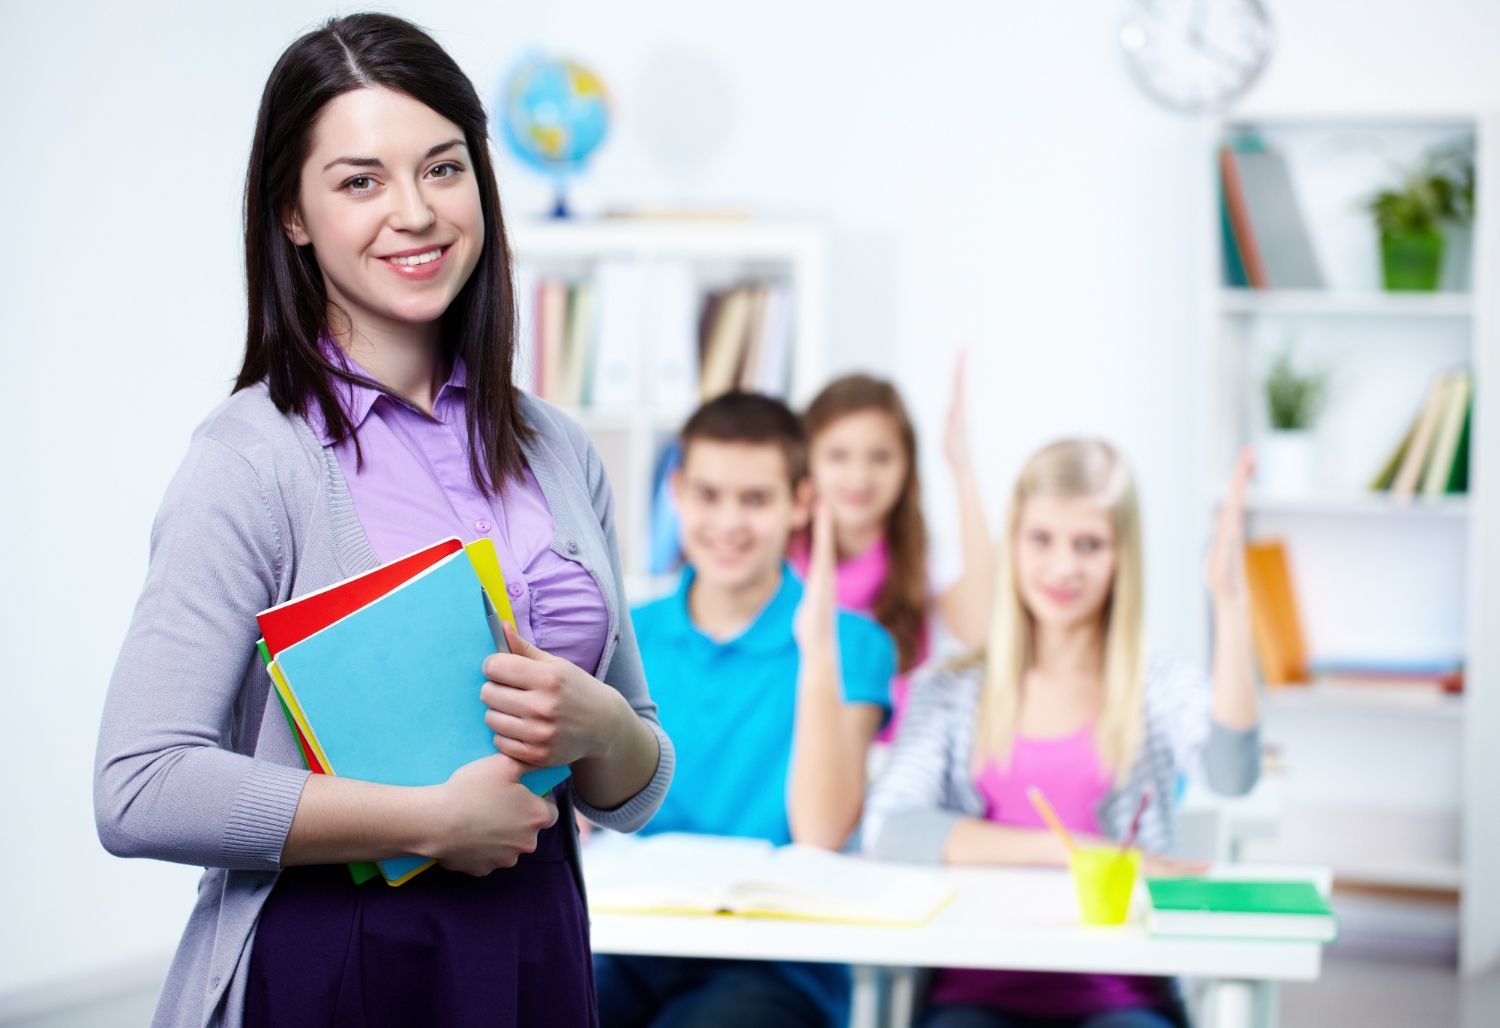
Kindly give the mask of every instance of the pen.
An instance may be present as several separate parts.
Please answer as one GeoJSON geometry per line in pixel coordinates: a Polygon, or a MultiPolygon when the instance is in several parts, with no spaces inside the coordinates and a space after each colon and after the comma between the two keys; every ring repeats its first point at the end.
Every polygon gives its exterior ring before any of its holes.
{"type": "Polygon", "coordinates": [[[481,593],[488,626],[492,636],[497,653],[509,653],[510,651],[506,642],[502,625],[497,612],[486,591],[481,587],[481,593]]]}

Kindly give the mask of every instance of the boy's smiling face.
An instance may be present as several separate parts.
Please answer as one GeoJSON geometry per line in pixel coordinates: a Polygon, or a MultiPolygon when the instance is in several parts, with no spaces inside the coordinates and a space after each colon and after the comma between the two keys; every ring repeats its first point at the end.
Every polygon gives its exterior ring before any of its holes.
{"type": "Polygon", "coordinates": [[[763,587],[778,574],[791,533],[807,521],[808,491],[805,480],[795,491],[790,481],[786,456],[776,444],[694,439],[687,445],[681,469],[673,477],[673,490],[681,520],[683,553],[696,572],[698,584],[727,592],[743,592],[763,587]]]}

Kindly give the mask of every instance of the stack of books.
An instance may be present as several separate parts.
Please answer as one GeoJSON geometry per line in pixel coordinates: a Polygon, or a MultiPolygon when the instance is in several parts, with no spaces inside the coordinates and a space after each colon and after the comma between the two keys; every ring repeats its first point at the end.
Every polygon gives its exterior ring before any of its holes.
{"type": "Polygon", "coordinates": [[[791,292],[785,285],[761,282],[741,285],[707,294],[701,311],[699,333],[699,396],[703,402],[734,389],[784,397],[788,388],[792,334],[791,292]]]}
{"type": "Polygon", "coordinates": [[[1467,492],[1471,425],[1473,409],[1473,381],[1471,371],[1458,369],[1440,375],[1434,380],[1420,409],[1397,445],[1370,483],[1372,490],[1387,493],[1396,499],[1410,500],[1418,496],[1431,500],[1467,492]]]}
{"type": "Polygon", "coordinates": [[[1218,153],[1221,193],[1221,221],[1226,285],[1262,289],[1322,289],[1326,283],[1311,241],[1286,160],[1281,154],[1253,136],[1243,136],[1221,146],[1218,153]]]}
{"type": "MultiPolygon", "coordinates": [[[[257,646],[309,771],[392,785],[417,786],[442,784],[459,766],[496,753],[480,695],[483,661],[498,648],[488,613],[513,621],[492,539],[465,545],[452,537],[363,574],[257,614],[263,637],[257,646]]],[[[417,855],[350,865],[356,883],[380,875],[391,885],[401,885],[434,863],[417,855]]],[[[570,774],[566,766],[529,771],[520,782],[543,796],[570,774]]]]}

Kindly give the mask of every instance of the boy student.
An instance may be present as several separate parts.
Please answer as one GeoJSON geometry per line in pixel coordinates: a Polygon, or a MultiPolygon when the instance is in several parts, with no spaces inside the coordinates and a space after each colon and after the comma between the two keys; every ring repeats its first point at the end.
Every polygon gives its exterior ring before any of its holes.
{"type": "MultiPolygon", "coordinates": [[[[682,431],[683,462],[673,481],[686,564],[677,592],[632,612],[648,680],[677,753],[676,778],[660,810],[646,829],[759,838],[781,845],[793,841],[839,850],[860,819],[867,748],[887,715],[896,648],[875,621],[834,608],[836,553],[827,506],[814,513],[800,420],[781,402],[758,394],[730,393],[707,403],[690,418],[682,431]],[[812,554],[805,588],[784,560],[789,537],[812,520],[812,554]]],[[[655,1025],[790,1026],[842,1024],[848,1013],[847,970],[828,965],[602,956],[594,957],[601,1024],[607,1028],[655,1025]]]]}

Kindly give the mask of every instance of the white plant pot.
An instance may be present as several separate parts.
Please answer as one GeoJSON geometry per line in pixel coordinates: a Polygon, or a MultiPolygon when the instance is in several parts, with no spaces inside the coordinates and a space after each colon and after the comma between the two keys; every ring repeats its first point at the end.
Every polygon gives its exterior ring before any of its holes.
{"type": "Polygon", "coordinates": [[[1256,453],[1256,490],[1264,495],[1283,499],[1306,498],[1314,489],[1314,457],[1313,434],[1306,430],[1271,430],[1263,439],[1256,453]]]}

